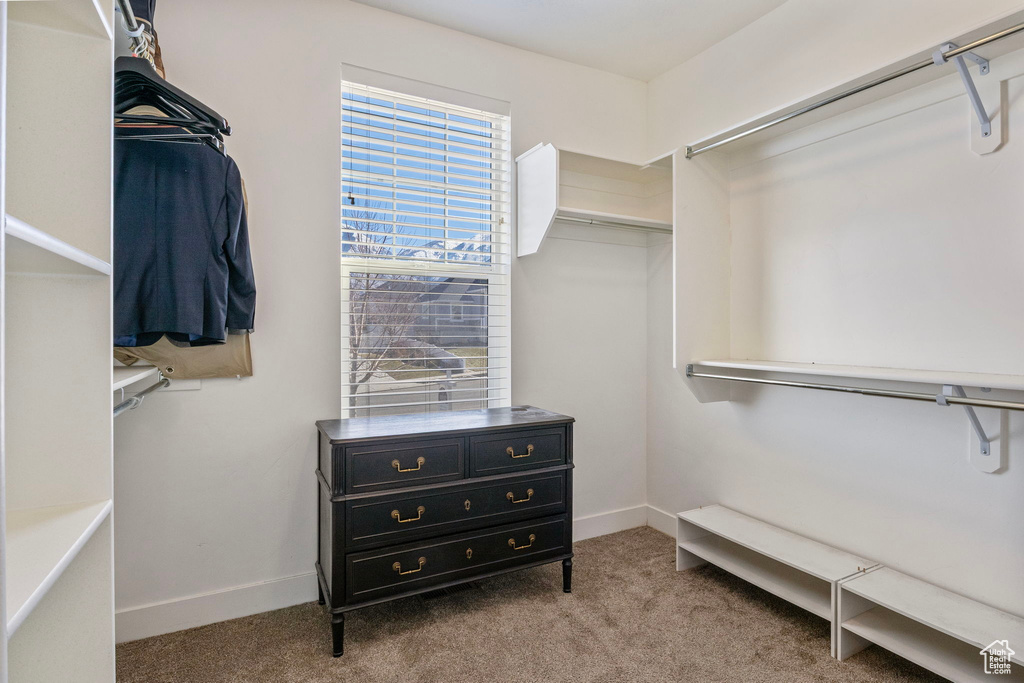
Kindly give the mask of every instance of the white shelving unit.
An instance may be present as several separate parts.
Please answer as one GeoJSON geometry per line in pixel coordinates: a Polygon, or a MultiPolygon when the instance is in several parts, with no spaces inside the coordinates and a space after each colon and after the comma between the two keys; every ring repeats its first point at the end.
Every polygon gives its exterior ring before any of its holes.
{"type": "Polygon", "coordinates": [[[1024,619],[1009,614],[885,567],[881,567],[841,582],[839,597],[840,627],[838,633],[837,657],[842,660],[872,644],[876,644],[953,681],[989,681],[994,677],[985,674],[982,651],[995,641],[1007,640],[1017,653],[1011,657],[1012,675],[998,675],[1001,680],[1024,681],[1024,649],[1017,644],[1024,643],[1024,619]]]}
{"type": "Polygon", "coordinates": [[[836,653],[836,598],[839,582],[873,567],[876,563],[768,524],[719,505],[711,505],[677,514],[677,570],[683,570],[709,562],[832,623],[832,654],[836,653]]]}
{"type": "Polygon", "coordinates": [[[112,522],[112,426],[111,318],[113,2],[90,0],[55,0],[0,4],[0,36],[4,101],[0,142],[2,165],[0,264],[0,358],[2,433],[0,479],[0,622],[5,626],[0,643],[0,682],[114,681],[112,522]],[[53,106],[53,93],[58,93],[74,110],[53,106]]]}
{"type": "Polygon", "coordinates": [[[559,149],[550,144],[539,144],[517,158],[518,243],[517,254],[523,256],[536,253],[556,221],[570,224],[661,233],[672,233],[672,160],[669,156],[641,165],[603,158],[559,149]]]}

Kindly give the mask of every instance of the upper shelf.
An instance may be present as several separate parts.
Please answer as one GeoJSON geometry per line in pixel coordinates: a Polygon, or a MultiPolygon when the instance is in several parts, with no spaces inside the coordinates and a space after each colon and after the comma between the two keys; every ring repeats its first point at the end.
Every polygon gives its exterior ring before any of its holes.
{"type": "Polygon", "coordinates": [[[46,2],[16,2],[9,5],[9,21],[35,25],[65,32],[102,38],[109,40],[113,37],[111,24],[113,17],[102,9],[104,4],[95,0],[50,0],[46,2]]]}
{"type": "MultiPolygon", "coordinates": [[[[948,42],[964,46],[1014,27],[1024,22],[1024,11],[1018,11],[968,31],[947,41],[924,47],[915,53],[872,72],[836,85],[748,120],[686,146],[687,156],[726,147],[732,152],[790,132],[955,73],[953,64],[933,65],[932,55],[939,46],[948,42]]],[[[987,44],[980,48],[980,55],[989,60],[1024,47],[1024,33],[1017,33],[987,44]]]]}
{"type": "Polygon", "coordinates": [[[112,388],[114,392],[128,387],[145,379],[156,376],[159,372],[159,368],[152,366],[141,366],[134,365],[130,366],[115,366],[113,369],[113,379],[112,388]]]}
{"type": "Polygon", "coordinates": [[[112,508],[112,500],[7,512],[6,527],[6,587],[8,620],[7,633],[13,634],[53,585],[108,516],[112,508]]]}
{"type": "Polygon", "coordinates": [[[1014,390],[1024,390],[1024,375],[976,373],[844,365],[787,362],[760,360],[741,360],[729,359],[692,361],[692,365],[707,368],[769,372],[789,374],[827,376],[857,379],[945,385],[956,385],[983,388],[1014,390]]]}
{"type": "Polygon", "coordinates": [[[608,228],[670,233],[672,229],[672,160],[671,155],[646,164],[636,164],[558,149],[550,144],[539,144],[517,158],[518,206],[517,256],[526,256],[537,252],[556,220],[608,228]]]}
{"type": "Polygon", "coordinates": [[[110,264],[82,250],[72,246],[8,214],[5,221],[7,266],[8,272],[69,275],[111,275],[110,264]]]}

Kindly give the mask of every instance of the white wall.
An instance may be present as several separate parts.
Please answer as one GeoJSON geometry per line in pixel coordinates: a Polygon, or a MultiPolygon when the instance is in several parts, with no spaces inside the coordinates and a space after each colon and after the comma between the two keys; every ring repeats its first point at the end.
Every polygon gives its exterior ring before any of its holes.
{"type": "MultiPolygon", "coordinates": [[[[1019,373],[1023,313],[1019,183],[1024,174],[1024,145],[1011,138],[1005,148],[988,157],[973,156],[968,147],[969,113],[965,97],[960,96],[731,172],[731,261],[720,265],[731,270],[732,352],[736,357],[1019,373]]],[[[715,501],[897,568],[1017,614],[1024,614],[1024,530],[1019,523],[1024,507],[1024,418],[1012,415],[1010,467],[1000,474],[982,474],[967,462],[969,428],[962,412],[909,402],[779,388],[736,388],[733,402],[698,404],[672,367],[671,247],[649,250],[648,503],[670,513],[715,501]]],[[[650,84],[651,154],[685,144],[938,43],[1021,5],[1017,2],[885,2],[831,3],[791,0],[776,11],[650,84]],[[772,59],[752,59],[764,50],[772,59]]],[[[1024,129],[1024,78],[1009,81],[1010,131],[1024,129]]],[[[703,334],[680,320],[681,334],[703,334]]]]}
{"type": "MultiPolygon", "coordinates": [[[[339,278],[340,68],[347,63],[511,102],[514,152],[519,153],[542,141],[602,156],[642,160],[645,144],[646,84],[555,60],[340,0],[306,0],[302,2],[167,0],[159,4],[156,23],[170,80],[227,116],[235,132],[227,143],[246,180],[259,299],[253,343],[255,378],[203,382],[201,391],[158,393],[116,423],[116,576],[119,640],[129,639],[315,599],[315,420],[337,416],[340,405],[339,278]]],[[[576,416],[576,517],[591,517],[578,527],[590,533],[643,523],[645,414],[645,254],[641,248],[555,241],[513,268],[513,399],[576,416]],[[608,371],[608,360],[624,352],[631,354],[608,371]]]]}

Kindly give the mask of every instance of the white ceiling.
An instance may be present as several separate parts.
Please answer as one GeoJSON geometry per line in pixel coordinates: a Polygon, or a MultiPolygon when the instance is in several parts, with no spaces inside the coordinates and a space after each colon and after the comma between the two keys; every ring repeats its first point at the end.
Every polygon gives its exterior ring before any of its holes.
{"type": "Polygon", "coordinates": [[[361,3],[534,52],[647,81],[692,57],[781,5],[786,0],[355,0],[361,3]]]}

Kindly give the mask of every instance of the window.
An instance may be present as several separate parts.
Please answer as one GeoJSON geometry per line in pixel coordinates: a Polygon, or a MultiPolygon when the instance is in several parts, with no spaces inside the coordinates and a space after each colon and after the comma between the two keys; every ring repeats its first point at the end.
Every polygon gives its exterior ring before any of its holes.
{"type": "Polygon", "coordinates": [[[342,191],[343,410],[346,417],[499,407],[510,403],[509,344],[509,117],[346,82],[343,86],[342,191]]]}

